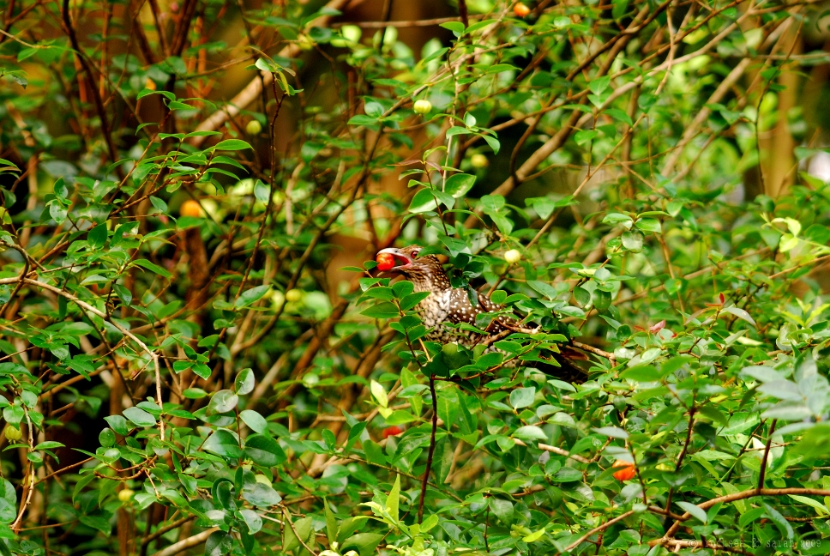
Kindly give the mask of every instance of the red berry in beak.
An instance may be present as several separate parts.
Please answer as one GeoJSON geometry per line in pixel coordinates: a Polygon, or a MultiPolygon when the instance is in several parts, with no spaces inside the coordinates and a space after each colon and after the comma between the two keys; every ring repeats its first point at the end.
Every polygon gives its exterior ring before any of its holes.
{"type": "Polygon", "coordinates": [[[379,253],[376,258],[376,261],[378,264],[377,268],[381,271],[387,271],[392,269],[395,265],[395,263],[393,255],[389,253],[379,253]]]}

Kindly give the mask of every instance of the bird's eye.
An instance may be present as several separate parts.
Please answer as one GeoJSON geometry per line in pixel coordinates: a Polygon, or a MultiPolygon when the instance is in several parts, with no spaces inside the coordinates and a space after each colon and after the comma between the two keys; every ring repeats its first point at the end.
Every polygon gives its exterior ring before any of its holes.
{"type": "Polygon", "coordinates": [[[420,251],[420,250],[415,249],[417,250],[413,250],[412,253],[413,258],[417,257],[420,251]]]}

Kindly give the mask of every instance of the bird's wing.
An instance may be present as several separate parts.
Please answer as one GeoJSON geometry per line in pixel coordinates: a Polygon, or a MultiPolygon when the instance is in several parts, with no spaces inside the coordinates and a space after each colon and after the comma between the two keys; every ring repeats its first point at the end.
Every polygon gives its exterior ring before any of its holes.
{"type": "MultiPolygon", "coordinates": [[[[475,325],[477,315],[483,313],[500,311],[504,307],[493,302],[481,292],[477,293],[477,305],[473,305],[466,289],[456,288],[451,291],[449,321],[455,324],[464,322],[475,325]]],[[[493,335],[507,329],[519,332],[529,332],[533,330],[522,328],[518,319],[502,315],[491,321],[486,330],[493,335]]]]}
{"type": "Polygon", "coordinates": [[[459,288],[455,288],[451,291],[450,298],[448,320],[455,324],[463,322],[474,324],[476,319],[476,315],[484,311],[479,307],[473,306],[465,289],[459,288]]]}

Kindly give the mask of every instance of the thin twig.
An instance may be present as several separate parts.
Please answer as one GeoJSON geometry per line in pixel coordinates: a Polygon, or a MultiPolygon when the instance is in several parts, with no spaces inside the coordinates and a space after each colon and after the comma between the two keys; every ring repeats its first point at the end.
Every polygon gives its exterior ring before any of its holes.
{"type": "Polygon", "coordinates": [[[435,386],[435,375],[430,376],[429,386],[432,399],[432,423],[431,436],[426,465],[421,486],[421,494],[419,502],[418,515],[418,523],[423,522],[423,517],[424,505],[428,481],[433,459],[436,441],[436,435],[438,419],[438,415],[437,398],[435,386]]]}

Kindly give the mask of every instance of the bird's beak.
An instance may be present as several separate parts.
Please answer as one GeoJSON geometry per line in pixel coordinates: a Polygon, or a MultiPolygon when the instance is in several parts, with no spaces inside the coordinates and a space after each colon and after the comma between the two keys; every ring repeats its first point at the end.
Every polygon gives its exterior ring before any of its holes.
{"type": "Polygon", "coordinates": [[[389,270],[392,271],[399,270],[402,268],[410,266],[414,260],[407,255],[396,248],[387,248],[378,252],[378,255],[383,254],[391,254],[394,258],[398,260],[403,261],[403,264],[400,264],[389,270]]]}

